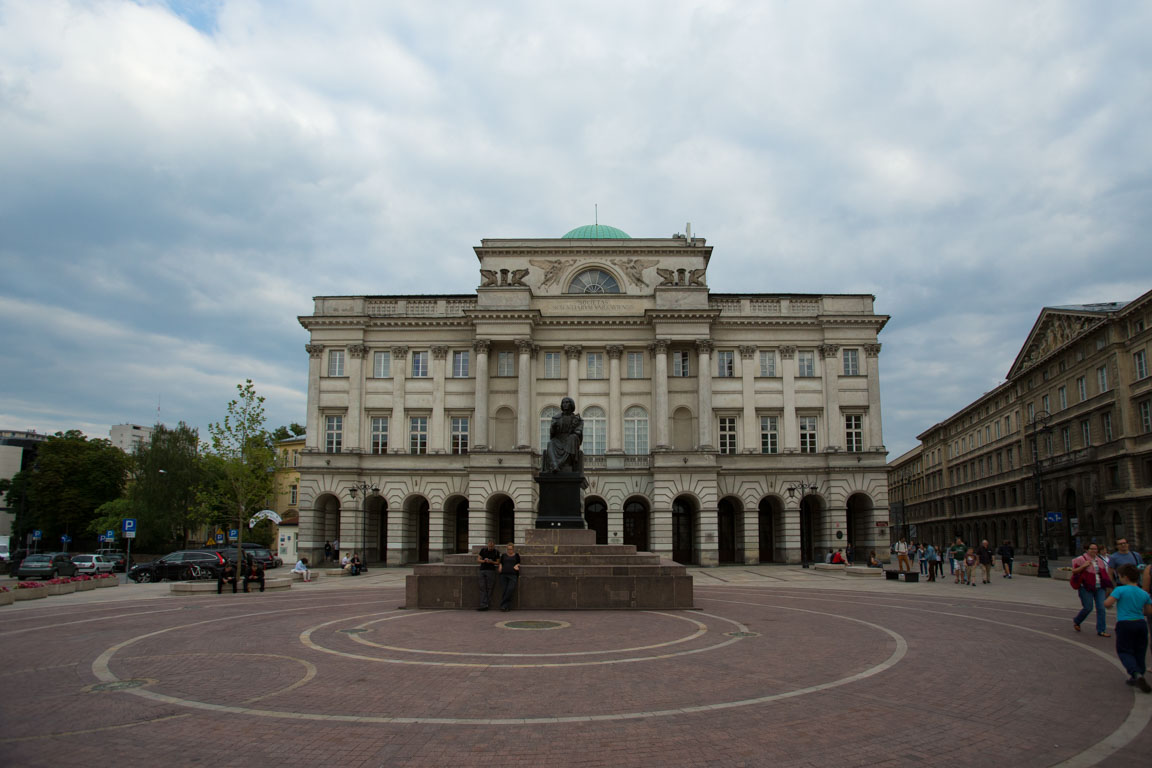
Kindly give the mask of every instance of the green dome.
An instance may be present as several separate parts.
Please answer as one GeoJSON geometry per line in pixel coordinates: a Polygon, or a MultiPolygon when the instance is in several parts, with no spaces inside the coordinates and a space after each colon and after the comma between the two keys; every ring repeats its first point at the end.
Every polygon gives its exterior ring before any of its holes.
{"type": "Polygon", "coordinates": [[[623,231],[611,226],[594,224],[592,225],[586,225],[575,228],[563,235],[561,239],[631,239],[629,235],[623,231]]]}

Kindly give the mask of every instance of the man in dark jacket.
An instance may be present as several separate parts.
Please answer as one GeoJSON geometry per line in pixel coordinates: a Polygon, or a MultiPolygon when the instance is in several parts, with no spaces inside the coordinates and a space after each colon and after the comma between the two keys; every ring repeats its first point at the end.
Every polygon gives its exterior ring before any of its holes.
{"type": "Polygon", "coordinates": [[[496,548],[493,540],[489,539],[486,545],[478,553],[477,562],[479,563],[478,582],[480,593],[480,605],[477,610],[482,611],[488,611],[491,595],[495,586],[500,554],[496,548]]]}
{"type": "Polygon", "coordinates": [[[983,578],[983,583],[986,584],[992,583],[990,577],[993,564],[993,551],[990,546],[988,540],[984,539],[976,549],[975,553],[981,569],[983,578]]]}

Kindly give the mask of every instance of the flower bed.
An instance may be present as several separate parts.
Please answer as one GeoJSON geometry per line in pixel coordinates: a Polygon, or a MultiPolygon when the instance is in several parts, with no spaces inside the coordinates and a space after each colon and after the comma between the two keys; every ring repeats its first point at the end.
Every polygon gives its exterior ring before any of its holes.
{"type": "Polygon", "coordinates": [[[119,586],[119,582],[117,578],[114,574],[100,574],[93,577],[93,581],[98,588],[109,588],[119,586]]]}
{"type": "Polygon", "coordinates": [[[14,594],[14,599],[17,601],[36,599],[41,599],[47,596],[44,586],[38,582],[18,582],[14,594]]]}
{"type": "Polygon", "coordinates": [[[1072,568],[1065,566],[1056,568],[1051,570],[1052,578],[1066,581],[1070,581],[1072,573],[1072,568]]]}
{"type": "Polygon", "coordinates": [[[15,600],[15,594],[6,587],[4,586],[0,586],[0,605],[7,605],[12,604],[15,600]]]}
{"type": "Polygon", "coordinates": [[[69,577],[63,578],[54,578],[44,583],[44,588],[48,595],[55,595],[70,594],[75,592],[75,586],[69,577]]]}
{"type": "Polygon", "coordinates": [[[97,585],[93,579],[86,575],[80,575],[71,578],[71,582],[74,584],[76,591],[90,591],[96,589],[97,585]]]}
{"type": "Polygon", "coordinates": [[[1036,576],[1038,572],[1038,563],[1016,563],[1013,567],[1013,575],[1036,576]]]}

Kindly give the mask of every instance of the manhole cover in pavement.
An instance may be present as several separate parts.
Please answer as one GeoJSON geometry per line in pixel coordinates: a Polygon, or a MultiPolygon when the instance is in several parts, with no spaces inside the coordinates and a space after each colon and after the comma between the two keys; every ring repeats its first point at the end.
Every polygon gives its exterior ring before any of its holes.
{"type": "Polygon", "coordinates": [[[96,684],[90,687],[89,691],[96,692],[117,691],[138,688],[148,684],[151,681],[144,679],[130,679],[128,680],[116,681],[96,684]]]}
{"type": "Polygon", "coordinates": [[[760,633],[753,632],[739,631],[725,633],[726,636],[737,638],[753,637],[760,636],[760,633]]]}
{"type": "Polygon", "coordinates": [[[570,626],[568,622],[542,620],[514,620],[497,623],[496,625],[507,629],[520,630],[551,630],[558,629],[570,626]]]}

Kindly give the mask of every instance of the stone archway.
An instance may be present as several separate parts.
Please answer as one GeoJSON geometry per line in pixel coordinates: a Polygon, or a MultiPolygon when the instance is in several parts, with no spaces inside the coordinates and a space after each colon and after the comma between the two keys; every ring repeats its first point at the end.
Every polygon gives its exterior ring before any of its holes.
{"type": "Polygon", "coordinates": [[[406,527],[409,532],[407,546],[409,550],[409,557],[408,562],[429,563],[430,547],[430,504],[425,497],[417,495],[409,498],[406,502],[405,507],[406,527]]]}
{"type": "Polygon", "coordinates": [[[585,501],[584,517],[587,528],[596,532],[596,544],[603,545],[608,543],[608,515],[607,506],[601,498],[589,496],[585,501]]]}
{"type": "Polygon", "coordinates": [[[311,554],[314,562],[322,562],[324,555],[324,543],[338,542],[341,534],[340,520],[341,516],[341,504],[339,498],[333,494],[325,493],[320,495],[315,499],[314,512],[314,539],[316,546],[311,554]]]}
{"type": "Polygon", "coordinates": [[[623,544],[635,546],[638,551],[650,551],[649,532],[650,511],[647,502],[633,496],[625,503],[623,511],[623,544]]]}
{"type": "Polygon", "coordinates": [[[739,500],[732,497],[726,497],[720,500],[717,510],[718,543],[718,561],[722,564],[730,564],[739,562],[739,556],[742,549],[741,535],[743,527],[742,522],[742,506],[739,500]]]}
{"type": "Polygon", "coordinates": [[[367,563],[372,562],[386,562],[388,534],[387,528],[388,514],[388,507],[386,499],[380,495],[371,495],[364,502],[365,507],[364,511],[366,526],[363,561],[367,563]]]}
{"type": "Polygon", "coordinates": [[[761,563],[776,562],[776,542],[778,532],[782,531],[784,509],[781,500],[775,497],[767,496],[760,500],[758,507],[759,545],[759,559],[761,563]]]}
{"type": "Polygon", "coordinates": [[[872,542],[873,532],[870,526],[873,518],[874,503],[870,496],[862,492],[853,493],[848,499],[846,506],[846,528],[847,544],[853,550],[853,560],[866,559],[867,555],[866,549],[872,542]]]}
{"type": "Polygon", "coordinates": [[[672,504],[672,560],[682,564],[691,564],[696,562],[695,535],[695,519],[698,510],[694,499],[688,496],[678,496],[672,504]]]}
{"type": "Polygon", "coordinates": [[[821,538],[823,534],[820,518],[824,507],[823,500],[818,496],[810,494],[803,497],[800,503],[799,516],[800,520],[801,556],[803,562],[822,562],[824,558],[817,558],[817,545],[823,543],[821,538]]]}
{"type": "Polygon", "coordinates": [[[513,500],[505,494],[496,494],[490,498],[487,505],[497,545],[502,546],[508,543],[515,543],[515,506],[513,500]]]}
{"type": "Polygon", "coordinates": [[[470,542],[471,528],[469,514],[469,500],[460,496],[453,496],[446,500],[444,515],[444,548],[446,552],[455,553],[465,553],[471,550],[470,542]]]}

